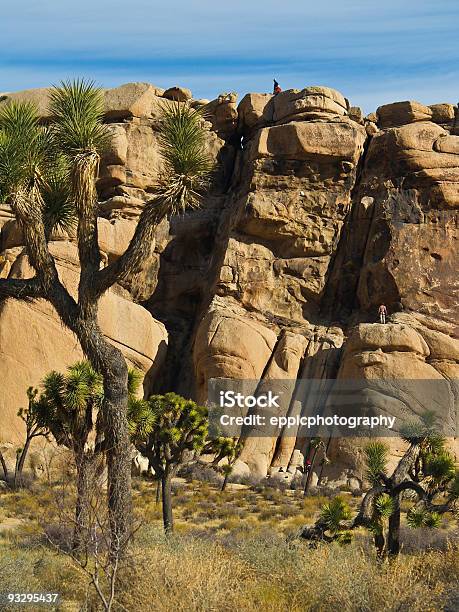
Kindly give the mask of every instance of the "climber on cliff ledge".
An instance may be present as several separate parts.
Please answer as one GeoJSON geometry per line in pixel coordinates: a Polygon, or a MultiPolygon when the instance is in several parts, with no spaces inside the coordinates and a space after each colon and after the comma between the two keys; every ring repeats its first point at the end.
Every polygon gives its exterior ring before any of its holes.
{"type": "Polygon", "coordinates": [[[382,303],[379,307],[378,311],[380,319],[380,323],[383,324],[387,323],[386,322],[387,309],[385,305],[383,304],[382,303]]]}
{"type": "Polygon", "coordinates": [[[273,93],[275,95],[276,95],[282,91],[281,86],[280,88],[278,81],[277,83],[276,79],[273,79],[274,84],[273,93]]]}

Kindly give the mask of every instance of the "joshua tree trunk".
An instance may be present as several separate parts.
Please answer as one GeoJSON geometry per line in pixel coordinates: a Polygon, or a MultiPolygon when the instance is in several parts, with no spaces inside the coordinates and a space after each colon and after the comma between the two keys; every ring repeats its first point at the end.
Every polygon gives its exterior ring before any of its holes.
{"type": "Polygon", "coordinates": [[[108,343],[99,328],[94,316],[88,321],[79,321],[77,327],[77,335],[84,351],[89,358],[93,367],[102,374],[104,381],[103,419],[108,473],[108,504],[113,558],[118,558],[125,548],[132,532],[131,468],[130,442],[127,415],[128,403],[128,369],[122,353],[112,345],[108,343]]]}
{"type": "MultiPolygon", "coordinates": [[[[108,502],[112,539],[112,545],[116,549],[123,550],[127,544],[132,531],[131,473],[130,443],[127,418],[127,399],[120,389],[114,389],[115,393],[111,400],[105,398],[104,405],[104,417],[106,424],[106,430],[108,446],[107,455],[108,477],[108,502]]],[[[109,384],[104,386],[107,391],[109,384]]]]}
{"type": "Polygon", "coordinates": [[[386,542],[383,533],[376,533],[374,536],[374,542],[378,558],[382,558],[385,556],[386,546],[386,542]]]}
{"type": "Polygon", "coordinates": [[[229,477],[229,473],[225,473],[225,474],[221,489],[221,492],[225,491],[229,477]]]}
{"type": "Polygon", "coordinates": [[[64,289],[53,293],[52,302],[62,319],[78,338],[82,348],[93,368],[103,376],[104,397],[102,408],[108,475],[108,503],[111,539],[110,544],[113,559],[118,559],[125,549],[132,533],[131,467],[130,442],[127,416],[128,404],[128,369],[121,351],[108,342],[100,330],[97,320],[97,303],[93,298],[88,286],[85,287],[85,297],[80,296],[81,303],[78,309],[64,289]]]}
{"type": "Polygon", "coordinates": [[[400,517],[401,513],[400,506],[400,495],[396,495],[392,497],[394,504],[394,510],[389,519],[388,536],[388,551],[389,555],[398,555],[400,551],[400,517]]]}
{"type": "Polygon", "coordinates": [[[157,482],[156,492],[156,496],[155,501],[156,505],[158,505],[161,499],[161,482],[159,479],[157,482]]]}
{"type": "Polygon", "coordinates": [[[2,467],[4,475],[4,479],[7,483],[8,482],[8,478],[9,474],[8,475],[8,470],[4,457],[0,450],[0,463],[2,467]]]}
{"type": "Polygon", "coordinates": [[[312,473],[314,466],[315,461],[317,454],[318,449],[319,448],[315,447],[313,453],[311,461],[311,466],[310,464],[309,469],[306,480],[303,493],[304,497],[306,497],[308,493],[310,482],[312,477],[312,473]]]}
{"type": "Polygon", "coordinates": [[[226,486],[228,483],[228,479],[230,476],[230,472],[225,472],[225,478],[223,479],[222,488],[219,490],[223,492],[226,488],[226,486]]]}
{"type": "Polygon", "coordinates": [[[173,532],[172,498],[171,483],[172,475],[167,466],[162,477],[162,500],[163,520],[164,528],[166,535],[167,535],[173,532]]]}
{"type": "Polygon", "coordinates": [[[29,449],[32,437],[27,436],[26,441],[22,450],[18,458],[15,469],[14,482],[14,488],[22,486],[22,476],[25,462],[29,449]]]}
{"type": "Polygon", "coordinates": [[[91,519],[90,514],[90,500],[91,490],[94,485],[95,468],[95,458],[92,454],[88,455],[82,450],[76,452],[75,457],[77,472],[77,497],[75,511],[75,524],[72,547],[76,551],[87,542],[89,528],[91,519]]]}

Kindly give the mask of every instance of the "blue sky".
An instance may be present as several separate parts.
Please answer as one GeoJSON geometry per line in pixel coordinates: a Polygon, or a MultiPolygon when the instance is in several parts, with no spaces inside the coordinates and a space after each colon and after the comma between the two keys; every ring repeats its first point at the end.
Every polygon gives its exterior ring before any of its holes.
{"type": "Polygon", "coordinates": [[[106,88],[130,81],[148,81],[163,87],[179,84],[191,88],[195,97],[215,98],[222,91],[238,91],[241,96],[248,91],[270,91],[275,76],[283,88],[325,85],[338,89],[355,104],[370,112],[381,104],[398,100],[415,99],[428,104],[445,101],[457,103],[459,96],[459,0],[225,0],[160,0],[13,0],[0,0],[2,40],[0,54],[0,92],[43,86],[77,76],[91,77],[106,88]]]}

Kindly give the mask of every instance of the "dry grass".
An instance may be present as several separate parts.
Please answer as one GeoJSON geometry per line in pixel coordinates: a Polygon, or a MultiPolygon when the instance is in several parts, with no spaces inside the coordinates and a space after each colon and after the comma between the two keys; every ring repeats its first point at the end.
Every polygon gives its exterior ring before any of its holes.
{"type": "MultiPolygon", "coordinates": [[[[448,530],[404,533],[407,552],[394,561],[382,563],[375,558],[368,536],[361,532],[351,546],[322,546],[313,551],[300,541],[289,542],[286,536],[313,519],[325,499],[303,498],[299,492],[280,492],[273,489],[230,489],[221,494],[214,484],[193,482],[174,487],[174,505],[177,533],[166,540],[161,529],[161,506],[155,504],[155,484],[136,481],[134,498],[137,514],[143,523],[134,543],[131,557],[121,573],[118,600],[130,612],[165,611],[227,612],[327,611],[331,610],[372,612],[378,610],[430,611],[443,610],[456,592],[459,576],[459,549],[448,542],[448,530]],[[419,553],[419,548],[427,542],[435,551],[419,553]]],[[[0,593],[10,590],[60,592],[63,600],[58,610],[98,610],[97,600],[84,575],[69,558],[52,550],[40,533],[39,516],[52,517],[52,501],[57,493],[37,486],[33,491],[0,494],[1,516],[21,520],[15,528],[0,532],[0,593]]],[[[349,503],[359,503],[349,495],[349,503]]]]}

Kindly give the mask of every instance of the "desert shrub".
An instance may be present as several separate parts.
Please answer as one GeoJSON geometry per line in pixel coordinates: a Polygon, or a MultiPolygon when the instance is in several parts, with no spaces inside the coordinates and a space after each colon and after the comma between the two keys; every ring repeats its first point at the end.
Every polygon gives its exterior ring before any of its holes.
{"type": "Polygon", "coordinates": [[[270,485],[271,486],[263,486],[259,485],[259,486],[255,488],[255,491],[262,495],[265,500],[278,503],[283,502],[285,498],[283,491],[270,485]]]}
{"type": "MultiPolygon", "coordinates": [[[[2,546],[0,553],[0,593],[17,592],[58,592],[62,600],[66,599],[83,603],[86,598],[86,581],[82,572],[72,565],[68,559],[57,555],[52,551],[41,547],[25,549],[14,546],[8,547],[2,546]]],[[[3,604],[2,610],[18,610],[18,604],[10,606],[3,604]]]]}
{"type": "Polygon", "coordinates": [[[425,527],[416,529],[408,528],[402,525],[401,530],[401,536],[402,548],[405,553],[414,553],[422,551],[445,551],[452,545],[459,544],[459,530],[434,529],[425,527]]]}
{"type": "Polygon", "coordinates": [[[178,472],[178,476],[185,478],[189,481],[195,481],[204,482],[216,485],[220,485],[223,480],[223,478],[213,467],[196,462],[183,466],[178,472]]]}
{"type": "Polygon", "coordinates": [[[120,581],[124,589],[119,598],[122,604],[129,610],[154,610],[160,612],[172,610],[250,610],[250,595],[246,606],[240,607],[243,597],[243,586],[249,569],[244,562],[228,554],[222,546],[215,543],[209,546],[209,541],[183,536],[174,535],[166,541],[157,530],[148,530],[143,536],[143,541],[135,564],[121,572],[120,581]]]}
{"type": "Polygon", "coordinates": [[[276,506],[272,506],[262,510],[259,514],[259,519],[262,521],[268,521],[279,515],[279,511],[277,507],[276,506]]]}

